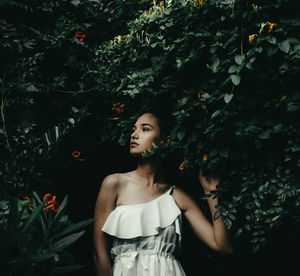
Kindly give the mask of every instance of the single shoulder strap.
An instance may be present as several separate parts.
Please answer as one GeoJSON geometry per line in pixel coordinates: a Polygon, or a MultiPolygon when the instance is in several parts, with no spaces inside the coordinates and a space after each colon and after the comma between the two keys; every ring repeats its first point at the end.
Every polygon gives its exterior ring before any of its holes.
{"type": "Polygon", "coordinates": [[[176,186],[177,185],[172,185],[170,189],[169,195],[170,194],[172,194],[173,190],[176,186]]]}

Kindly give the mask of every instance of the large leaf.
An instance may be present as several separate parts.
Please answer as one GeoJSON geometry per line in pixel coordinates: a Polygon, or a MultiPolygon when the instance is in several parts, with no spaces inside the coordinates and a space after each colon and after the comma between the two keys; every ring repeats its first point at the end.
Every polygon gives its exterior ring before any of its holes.
{"type": "Polygon", "coordinates": [[[47,200],[47,198],[41,202],[37,207],[38,208],[34,208],[33,211],[30,216],[26,221],[24,225],[22,227],[21,231],[18,233],[17,238],[21,237],[23,235],[28,231],[30,230],[30,227],[39,216],[45,205],[45,203],[47,200]]]}
{"type": "Polygon", "coordinates": [[[50,241],[61,238],[62,237],[69,234],[74,232],[94,222],[97,218],[92,218],[90,219],[89,219],[79,222],[75,224],[70,225],[68,228],[62,231],[58,234],[50,238],[49,241],[50,241]]]}
{"type": "Polygon", "coordinates": [[[48,248],[47,247],[47,252],[55,252],[63,250],[66,246],[67,247],[73,243],[82,236],[85,232],[86,231],[80,231],[80,232],[72,234],[58,241],[53,245],[48,248]]]}
{"type": "Polygon", "coordinates": [[[21,258],[19,258],[9,261],[10,264],[22,264],[38,262],[53,258],[58,255],[55,253],[40,253],[38,254],[34,254],[21,258]]]}

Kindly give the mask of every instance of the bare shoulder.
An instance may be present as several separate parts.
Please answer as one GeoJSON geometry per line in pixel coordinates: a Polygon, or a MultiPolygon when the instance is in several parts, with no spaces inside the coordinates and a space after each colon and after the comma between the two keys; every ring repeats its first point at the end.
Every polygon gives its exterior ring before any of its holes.
{"type": "Polygon", "coordinates": [[[106,215],[114,209],[116,200],[118,195],[119,180],[119,176],[118,173],[113,173],[115,174],[110,174],[105,177],[102,181],[99,192],[97,197],[95,209],[95,215],[100,216],[99,214],[106,214],[106,215]]]}
{"type": "Polygon", "coordinates": [[[119,185],[120,185],[120,177],[118,173],[114,173],[106,176],[102,181],[100,189],[99,196],[104,197],[108,196],[115,199],[117,197],[119,185]]]}
{"type": "Polygon", "coordinates": [[[191,206],[196,204],[196,203],[192,197],[185,191],[183,189],[176,186],[175,189],[173,189],[172,195],[176,203],[181,210],[182,211],[184,212],[188,210],[191,206]]]}
{"type": "Polygon", "coordinates": [[[105,177],[102,182],[101,186],[103,186],[107,189],[112,189],[117,188],[118,184],[120,180],[120,174],[118,173],[112,173],[114,174],[110,174],[105,177]]]}

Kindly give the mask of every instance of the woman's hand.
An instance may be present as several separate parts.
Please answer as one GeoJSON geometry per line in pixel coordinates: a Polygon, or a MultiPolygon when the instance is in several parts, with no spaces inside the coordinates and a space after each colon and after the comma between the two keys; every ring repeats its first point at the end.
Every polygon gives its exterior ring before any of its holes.
{"type": "Polygon", "coordinates": [[[203,173],[203,169],[204,168],[200,167],[199,174],[199,180],[205,192],[210,192],[211,190],[215,190],[217,189],[216,186],[219,185],[220,181],[218,177],[212,176],[204,176],[203,173]]]}

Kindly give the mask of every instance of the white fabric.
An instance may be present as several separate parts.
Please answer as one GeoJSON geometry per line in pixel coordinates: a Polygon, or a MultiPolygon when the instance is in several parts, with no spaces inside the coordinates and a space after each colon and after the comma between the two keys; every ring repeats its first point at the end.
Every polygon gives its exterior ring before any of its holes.
{"type": "Polygon", "coordinates": [[[118,206],[111,212],[102,228],[103,231],[112,236],[113,240],[112,247],[110,253],[114,261],[112,269],[114,276],[171,276],[184,276],[186,275],[179,261],[176,257],[181,253],[181,236],[182,222],[181,211],[177,205],[171,193],[172,189],[176,186],[172,186],[168,191],[157,198],[149,202],[138,204],[122,205],[118,206]]]}

